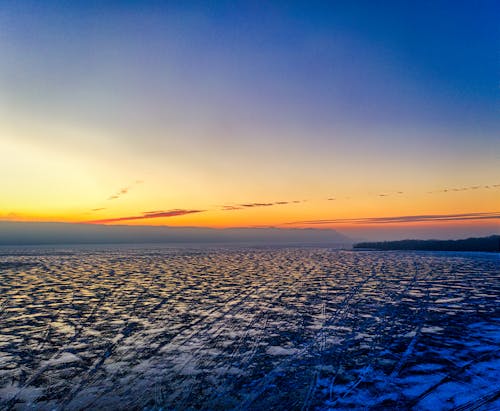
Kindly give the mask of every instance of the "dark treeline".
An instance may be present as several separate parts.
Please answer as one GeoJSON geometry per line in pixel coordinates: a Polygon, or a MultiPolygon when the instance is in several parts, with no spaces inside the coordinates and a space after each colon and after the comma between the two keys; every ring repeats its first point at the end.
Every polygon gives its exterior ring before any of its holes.
{"type": "Polygon", "coordinates": [[[417,250],[440,251],[471,251],[494,252],[500,252],[500,235],[493,235],[488,237],[462,239],[458,240],[406,240],[396,241],[374,242],[363,242],[354,245],[354,248],[358,249],[397,250],[417,250]]]}

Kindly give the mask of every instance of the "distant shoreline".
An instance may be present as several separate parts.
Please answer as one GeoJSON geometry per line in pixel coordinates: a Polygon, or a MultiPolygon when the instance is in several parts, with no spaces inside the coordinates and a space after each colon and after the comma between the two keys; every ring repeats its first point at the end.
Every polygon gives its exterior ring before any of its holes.
{"type": "Polygon", "coordinates": [[[354,244],[353,249],[388,250],[403,250],[426,251],[466,251],[487,252],[500,253],[500,235],[493,235],[486,237],[461,239],[459,240],[406,240],[394,241],[372,242],[363,242],[354,244]]]}

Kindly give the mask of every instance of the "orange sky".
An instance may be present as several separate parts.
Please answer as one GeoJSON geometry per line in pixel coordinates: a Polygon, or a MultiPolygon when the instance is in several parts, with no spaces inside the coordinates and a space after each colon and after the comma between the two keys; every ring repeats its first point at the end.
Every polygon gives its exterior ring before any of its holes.
{"type": "MultiPolygon", "coordinates": [[[[468,186],[455,180],[448,184],[413,179],[411,185],[406,181],[405,171],[385,178],[373,178],[353,175],[351,179],[332,181],[326,177],[304,174],[295,180],[289,181],[286,175],[254,175],[250,178],[241,175],[241,169],[222,179],[214,170],[212,176],[193,173],[176,173],[173,165],[154,164],[144,168],[149,172],[129,172],[128,161],[121,164],[103,161],[103,153],[87,152],[66,147],[54,151],[41,142],[29,144],[20,139],[3,140],[0,144],[6,160],[0,165],[3,176],[9,176],[2,180],[3,201],[0,217],[7,220],[34,221],[93,222],[110,224],[234,227],[258,226],[336,228],[342,231],[355,232],[361,228],[376,230],[385,227],[407,227],[410,232],[415,228],[459,226],[474,229],[495,230],[499,224],[500,183],[491,179],[482,184],[476,184],[468,177],[468,186]],[[373,222],[339,220],[431,215],[431,219],[373,222]],[[443,222],[440,216],[454,216],[443,222]],[[478,216],[470,214],[479,212],[489,214],[478,216]]],[[[374,170],[373,177],[385,170],[374,170]]],[[[433,180],[445,180],[441,177],[433,180]]]]}

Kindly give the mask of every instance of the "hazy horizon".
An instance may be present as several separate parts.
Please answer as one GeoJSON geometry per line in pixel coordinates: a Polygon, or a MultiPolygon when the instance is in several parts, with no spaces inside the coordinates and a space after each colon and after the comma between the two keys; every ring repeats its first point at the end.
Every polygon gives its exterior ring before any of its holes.
{"type": "Polygon", "coordinates": [[[407,237],[405,230],[391,229],[385,232],[378,230],[371,232],[361,231],[347,234],[339,230],[315,228],[242,227],[224,228],[217,229],[202,227],[137,226],[119,225],[108,226],[104,225],[42,222],[12,222],[0,221],[0,245],[32,245],[81,244],[145,244],[149,243],[168,244],[210,244],[285,245],[289,244],[302,245],[316,244],[338,246],[348,246],[364,240],[376,241],[410,239],[460,239],[468,237],[478,237],[498,234],[498,231],[482,231],[470,236],[470,231],[457,231],[445,233],[427,228],[416,231],[415,236],[407,237]]]}

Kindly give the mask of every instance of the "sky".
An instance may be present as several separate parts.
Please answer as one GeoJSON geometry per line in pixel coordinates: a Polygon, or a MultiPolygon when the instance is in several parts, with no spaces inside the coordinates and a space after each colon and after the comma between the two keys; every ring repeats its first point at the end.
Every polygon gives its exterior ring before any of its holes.
{"type": "Polygon", "coordinates": [[[397,237],[482,235],[500,232],[500,24],[500,5],[497,1],[346,2],[218,2],[0,1],[0,220],[108,224],[157,225],[224,228],[230,227],[331,228],[356,237],[383,237],[391,230],[397,237]]]}

